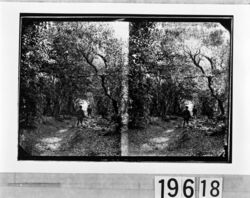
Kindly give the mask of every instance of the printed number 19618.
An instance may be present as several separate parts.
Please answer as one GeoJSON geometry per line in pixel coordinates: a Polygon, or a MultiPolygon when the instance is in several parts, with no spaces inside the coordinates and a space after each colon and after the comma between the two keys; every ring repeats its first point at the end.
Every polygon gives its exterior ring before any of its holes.
{"type": "MultiPolygon", "coordinates": [[[[155,177],[155,198],[196,198],[196,178],[194,177],[155,177]]],[[[199,178],[199,198],[221,198],[222,196],[222,178],[199,178]]]]}

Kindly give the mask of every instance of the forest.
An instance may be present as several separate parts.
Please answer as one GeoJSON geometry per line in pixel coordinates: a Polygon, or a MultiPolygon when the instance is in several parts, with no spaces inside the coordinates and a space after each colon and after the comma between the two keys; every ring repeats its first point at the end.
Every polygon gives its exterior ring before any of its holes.
{"type": "Polygon", "coordinates": [[[82,21],[52,21],[23,19],[20,38],[19,92],[19,156],[194,156],[227,156],[230,113],[230,68],[231,36],[230,31],[219,22],[161,22],[142,20],[128,22],[82,21]]]}

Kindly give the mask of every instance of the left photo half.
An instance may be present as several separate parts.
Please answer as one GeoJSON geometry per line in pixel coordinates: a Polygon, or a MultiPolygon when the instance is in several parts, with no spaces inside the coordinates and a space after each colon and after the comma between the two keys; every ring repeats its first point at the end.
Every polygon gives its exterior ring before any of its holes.
{"type": "Polygon", "coordinates": [[[65,17],[37,17],[26,14],[20,14],[19,79],[19,129],[18,160],[33,159],[54,159],[62,157],[69,157],[74,160],[79,157],[84,160],[110,158],[114,159],[121,156],[121,132],[127,124],[127,114],[126,105],[128,96],[127,81],[127,67],[129,26],[128,22],[111,19],[103,21],[99,18],[65,17]]]}

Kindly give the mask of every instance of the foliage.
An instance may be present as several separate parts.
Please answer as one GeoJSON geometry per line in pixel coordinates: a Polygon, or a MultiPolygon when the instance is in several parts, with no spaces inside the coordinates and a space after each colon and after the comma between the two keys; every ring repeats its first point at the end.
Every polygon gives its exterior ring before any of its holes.
{"type": "Polygon", "coordinates": [[[75,109],[74,103],[78,97],[89,100],[88,92],[92,95],[91,103],[96,114],[118,123],[118,129],[127,124],[128,114],[130,127],[138,128],[145,127],[148,122],[150,116],[155,116],[165,118],[169,115],[180,115],[186,100],[191,101],[200,108],[202,113],[212,117],[213,113],[224,115],[228,112],[227,106],[229,95],[229,74],[230,34],[220,23],[207,23],[155,22],[143,20],[134,21],[129,23],[129,46],[115,35],[115,31],[110,22],[51,21],[40,21],[25,19],[22,22],[20,76],[20,123],[21,127],[35,126],[42,116],[53,116],[58,119],[63,114],[74,115],[75,109]],[[127,54],[128,50],[128,64],[126,63],[127,54]]]}
{"type": "Polygon", "coordinates": [[[74,114],[74,101],[78,98],[87,98],[87,93],[92,93],[95,98],[95,105],[100,100],[108,100],[112,102],[99,103],[103,109],[107,103],[109,110],[115,114],[118,114],[119,109],[121,82],[121,65],[123,65],[124,57],[123,49],[124,43],[115,37],[112,27],[107,23],[83,22],[76,22],[44,21],[42,22],[30,21],[23,24],[22,37],[22,41],[20,75],[20,122],[35,125],[35,120],[39,120],[40,115],[52,115],[57,118],[62,114],[74,114]]]}
{"type": "Polygon", "coordinates": [[[146,21],[144,22],[130,22],[129,43],[129,76],[128,80],[129,92],[129,100],[130,104],[129,113],[129,126],[133,128],[138,128],[145,127],[148,118],[149,112],[150,95],[148,93],[150,84],[148,83],[146,75],[147,70],[146,69],[149,64],[148,59],[152,52],[150,47],[153,41],[150,37],[151,33],[154,29],[154,23],[146,21]]]}
{"type": "MultiPolygon", "coordinates": [[[[141,101],[148,104],[150,115],[164,117],[169,114],[180,114],[184,105],[186,100],[193,101],[197,107],[203,108],[201,112],[211,117],[213,111],[223,115],[227,112],[227,108],[226,104],[229,97],[229,86],[228,88],[229,74],[230,34],[220,23],[183,23],[163,22],[150,24],[153,28],[148,31],[148,35],[138,34],[143,36],[137,40],[138,48],[134,51],[141,56],[130,55],[131,60],[138,58],[142,66],[138,67],[140,71],[135,71],[144,77],[144,81],[146,85],[144,89],[141,87],[137,93],[141,95],[143,91],[148,96],[141,97],[141,101]],[[204,110],[204,105],[206,105],[208,110],[204,110]],[[149,43],[144,50],[145,43],[149,43]]],[[[135,25],[140,31],[139,27],[144,23],[140,23],[135,25]]],[[[137,33],[131,32],[133,38],[137,33]]],[[[132,44],[130,50],[133,50],[132,44]]],[[[130,66],[134,64],[131,61],[130,66]]]]}

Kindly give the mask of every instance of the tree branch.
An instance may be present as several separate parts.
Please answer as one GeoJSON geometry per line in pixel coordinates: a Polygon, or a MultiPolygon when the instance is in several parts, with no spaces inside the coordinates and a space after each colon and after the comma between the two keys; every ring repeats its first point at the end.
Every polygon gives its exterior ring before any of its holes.
{"type": "MultiPolygon", "coordinates": [[[[86,61],[94,70],[96,74],[100,79],[101,81],[101,85],[103,89],[105,95],[112,101],[114,108],[115,112],[118,113],[117,101],[114,99],[108,91],[108,90],[105,84],[106,75],[100,74],[99,73],[97,68],[93,63],[93,57],[92,60],[89,60],[89,56],[90,54],[89,52],[86,56],[86,54],[82,52],[83,53],[81,53],[86,61]]],[[[105,57],[101,56],[103,55],[98,54],[98,56],[99,56],[103,59],[106,66],[107,66],[107,62],[105,58],[105,57]]]]}
{"type": "Polygon", "coordinates": [[[214,70],[214,66],[212,58],[209,57],[205,55],[201,55],[204,57],[209,61],[211,68],[212,72],[214,70]]]}
{"type": "Polygon", "coordinates": [[[96,55],[100,57],[101,57],[101,58],[103,61],[105,65],[105,68],[108,68],[107,62],[106,58],[102,55],[98,53],[96,55]]]}
{"type": "Polygon", "coordinates": [[[202,66],[200,66],[200,62],[201,60],[200,58],[197,62],[196,60],[196,56],[199,54],[195,54],[194,57],[190,52],[189,56],[192,61],[196,67],[198,67],[202,73],[202,74],[206,75],[206,74],[202,66]]]}

